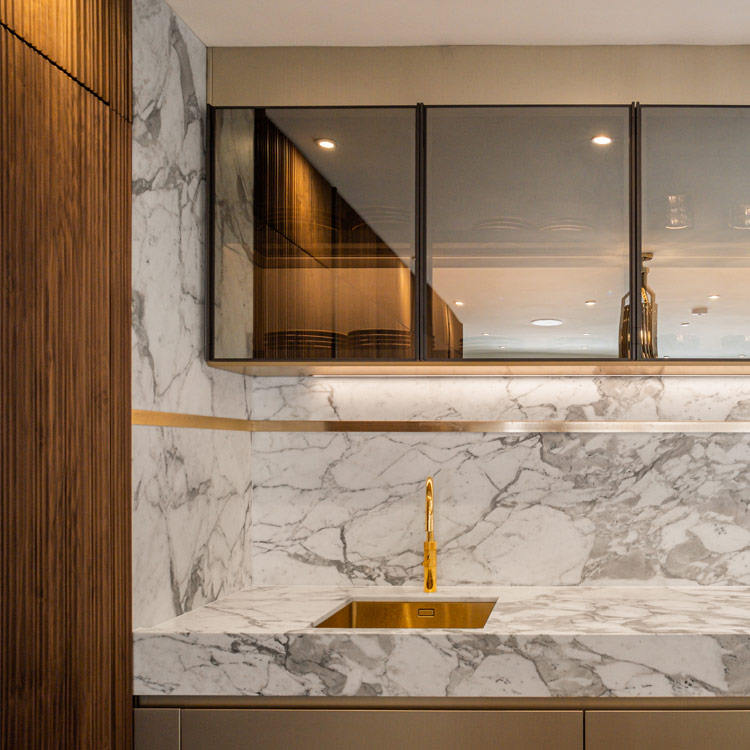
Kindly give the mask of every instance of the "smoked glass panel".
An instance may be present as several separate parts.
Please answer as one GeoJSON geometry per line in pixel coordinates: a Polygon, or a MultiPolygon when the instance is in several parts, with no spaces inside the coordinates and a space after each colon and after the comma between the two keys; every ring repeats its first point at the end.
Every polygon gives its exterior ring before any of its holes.
{"type": "Polygon", "coordinates": [[[415,158],[415,109],[405,108],[326,108],[222,109],[216,110],[214,180],[214,356],[218,358],[296,360],[414,359],[415,355],[414,318],[415,158]]]}
{"type": "Polygon", "coordinates": [[[650,290],[655,299],[654,355],[660,358],[750,358],[750,250],[750,109],[741,107],[646,107],[642,108],[642,229],[644,265],[650,290]]]}
{"type": "Polygon", "coordinates": [[[621,341],[620,331],[628,302],[629,267],[629,107],[428,107],[427,112],[427,353],[431,359],[614,358],[627,355],[627,341],[621,341]]]}

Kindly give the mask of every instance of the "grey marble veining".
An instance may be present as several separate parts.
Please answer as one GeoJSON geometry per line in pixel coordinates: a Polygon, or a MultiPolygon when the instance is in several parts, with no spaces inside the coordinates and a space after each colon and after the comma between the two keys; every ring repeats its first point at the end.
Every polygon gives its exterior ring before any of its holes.
{"type": "MultiPolygon", "coordinates": [[[[158,626],[134,632],[135,694],[218,695],[438,696],[566,697],[571,696],[746,696],[750,681],[750,589],[731,587],[646,588],[564,587],[440,587],[437,598],[498,598],[485,628],[476,630],[312,629],[311,625],[353,598],[392,598],[393,588],[293,587],[258,587],[236,594],[158,626]]],[[[430,598],[418,589],[399,589],[399,598],[430,598]]]]}
{"type": "Polygon", "coordinates": [[[746,420],[750,418],[750,377],[547,377],[453,377],[407,378],[399,377],[341,378],[328,377],[284,378],[257,377],[253,379],[254,419],[429,420],[715,420],[746,420]]]}
{"type": "Polygon", "coordinates": [[[208,367],[204,360],[205,211],[206,53],[204,45],[162,0],[135,0],[133,8],[133,295],[132,326],[133,408],[250,418],[250,388],[248,379],[208,367]]]}
{"type": "Polygon", "coordinates": [[[248,433],[148,427],[133,427],[133,618],[135,627],[151,625],[205,604],[228,592],[244,588],[251,584],[251,485],[248,464],[251,452],[250,437],[248,433]]]}
{"type": "Polygon", "coordinates": [[[750,584],[750,436],[705,434],[554,434],[502,435],[490,434],[256,433],[253,437],[253,567],[255,584],[408,584],[420,581],[423,529],[424,478],[435,476],[439,580],[445,584],[567,585],[624,583],[630,585],[692,582],[702,584],[750,584]]]}

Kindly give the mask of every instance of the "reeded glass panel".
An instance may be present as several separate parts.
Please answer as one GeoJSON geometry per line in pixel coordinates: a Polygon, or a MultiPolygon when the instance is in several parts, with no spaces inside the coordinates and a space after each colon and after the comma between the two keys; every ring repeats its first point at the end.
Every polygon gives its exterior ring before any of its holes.
{"type": "Polygon", "coordinates": [[[642,109],[642,248],[649,292],[655,299],[654,328],[655,356],[662,358],[750,358],[750,126],[750,109],[723,107],[646,107],[642,109]]]}
{"type": "Polygon", "coordinates": [[[214,357],[219,358],[260,358],[280,360],[414,359],[415,108],[280,108],[276,109],[222,109],[216,110],[214,180],[214,357]]]}
{"type": "Polygon", "coordinates": [[[565,358],[616,358],[621,355],[620,331],[629,283],[629,107],[502,107],[438,108],[427,109],[427,199],[428,357],[436,359],[565,358]]]}

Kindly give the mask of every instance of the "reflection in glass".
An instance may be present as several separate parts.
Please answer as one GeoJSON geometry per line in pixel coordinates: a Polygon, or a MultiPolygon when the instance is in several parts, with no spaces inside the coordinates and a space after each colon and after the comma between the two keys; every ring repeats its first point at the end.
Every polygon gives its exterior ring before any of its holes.
{"type": "Polygon", "coordinates": [[[628,176],[629,172],[629,109],[625,107],[427,107],[427,199],[428,357],[435,359],[588,358],[618,358],[621,301],[628,288],[629,246],[628,176]],[[538,320],[559,320],[559,325],[539,326],[538,320]]]}
{"type": "Polygon", "coordinates": [[[747,290],[750,279],[750,234],[740,230],[750,229],[750,109],[739,107],[649,107],[642,108],[642,245],[644,252],[652,253],[649,280],[659,299],[659,316],[657,336],[658,356],[664,358],[733,358],[750,356],[750,301],[747,290]]]}
{"type": "Polygon", "coordinates": [[[319,360],[342,359],[414,359],[414,280],[415,110],[411,108],[297,109],[216,109],[214,180],[214,354],[215,358],[319,360]]]}
{"type": "Polygon", "coordinates": [[[667,200],[668,207],[667,218],[665,228],[674,230],[677,229],[685,229],[691,227],[691,220],[688,202],[688,196],[684,195],[668,195],[667,200]]]}
{"type": "Polygon", "coordinates": [[[750,204],[738,204],[733,207],[731,225],[735,229],[750,229],[750,204]]]}

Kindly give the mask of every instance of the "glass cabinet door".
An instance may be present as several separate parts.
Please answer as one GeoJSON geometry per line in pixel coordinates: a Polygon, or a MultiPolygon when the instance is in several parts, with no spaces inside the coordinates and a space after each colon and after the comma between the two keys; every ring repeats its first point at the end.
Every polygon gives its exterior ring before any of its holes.
{"type": "Polygon", "coordinates": [[[630,108],[626,106],[494,107],[428,107],[426,119],[427,332],[426,349],[428,359],[521,359],[530,358],[601,359],[628,356],[627,343],[620,340],[628,300],[630,239],[629,232],[630,108]]]}
{"type": "Polygon", "coordinates": [[[328,108],[218,109],[214,111],[213,218],[213,358],[218,359],[320,360],[415,359],[414,321],[416,108],[388,108],[328,108]]]}
{"type": "Polygon", "coordinates": [[[750,296],[747,291],[750,280],[750,109],[741,107],[670,107],[644,106],[641,113],[642,154],[642,250],[649,295],[654,298],[653,356],[661,358],[750,358],[750,296]]]}

